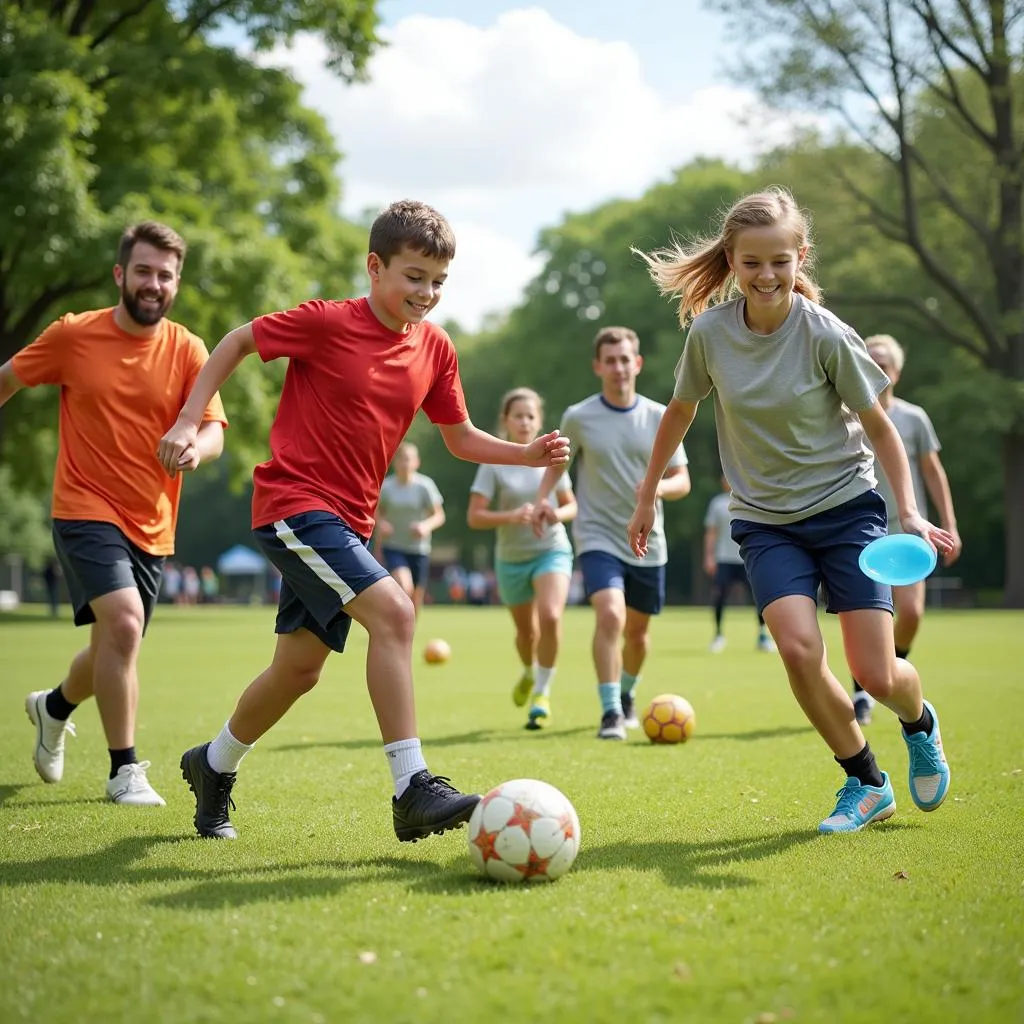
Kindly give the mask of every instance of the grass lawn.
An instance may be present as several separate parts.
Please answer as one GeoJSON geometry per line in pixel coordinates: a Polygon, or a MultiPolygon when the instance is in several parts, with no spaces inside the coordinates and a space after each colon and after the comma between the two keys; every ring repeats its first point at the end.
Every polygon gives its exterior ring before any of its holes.
{"type": "MultiPolygon", "coordinates": [[[[428,764],[463,789],[484,790],[508,778],[542,777],[570,796],[582,821],[583,846],[573,871],[554,885],[506,888],[473,876],[463,830],[413,845],[397,843],[390,822],[390,780],[363,682],[364,634],[355,629],[348,655],[331,659],[322,682],[248,756],[236,787],[238,842],[202,842],[192,834],[192,799],[176,768],[181,750],[214,735],[273,648],[271,609],[160,609],[143,648],[139,748],[166,809],[116,808],[101,801],[108,757],[94,702],[78,711],[63,784],[44,787],[31,766],[32,731],[21,706],[27,691],[55,684],[85,633],[32,614],[0,620],[0,1021],[141,1021],[422,1022],[445,1021],[929,1021],[1024,1021],[1024,678],[1021,667],[1024,614],[931,612],[914,657],[938,711],[954,777],[950,797],[934,815],[916,811],[907,792],[905,750],[893,717],[881,708],[867,733],[881,765],[893,775],[899,812],[887,822],[853,836],[817,836],[843,776],[797,709],[776,655],[756,654],[750,610],[727,613],[728,650],[709,655],[710,614],[700,609],[671,610],[658,621],[640,696],[666,691],[684,694],[696,708],[697,734],[683,747],[654,747],[634,733],[626,744],[595,741],[598,707],[589,659],[590,613],[570,610],[550,729],[527,734],[508,694],[516,676],[509,620],[501,609],[427,609],[419,636],[447,638],[455,654],[445,666],[416,665],[420,723],[428,764]]],[[[825,623],[836,669],[844,667],[836,623],[825,623]]]]}

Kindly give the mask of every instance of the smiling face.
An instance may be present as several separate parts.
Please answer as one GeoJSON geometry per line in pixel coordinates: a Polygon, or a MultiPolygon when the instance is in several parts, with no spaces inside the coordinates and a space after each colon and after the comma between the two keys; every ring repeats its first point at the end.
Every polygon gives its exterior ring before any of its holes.
{"type": "Polygon", "coordinates": [[[388,328],[395,331],[404,331],[406,326],[420,323],[439,302],[448,271],[449,261],[427,256],[405,246],[386,264],[377,253],[371,252],[366,262],[371,282],[369,301],[375,316],[388,328]]]}
{"type": "Polygon", "coordinates": [[[806,255],[806,248],[799,248],[792,232],[782,223],[769,226],[745,228],[737,233],[733,249],[727,256],[738,286],[746,301],[748,314],[756,322],[783,320],[789,310],[798,271],[806,255]]]}
{"type": "Polygon", "coordinates": [[[120,291],[121,304],[128,317],[141,328],[153,327],[169,312],[177,293],[180,281],[180,260],[178,254],[139,240],[133,246],[126,266],[116,265],[114,269],[114,277],[120,291]]]}

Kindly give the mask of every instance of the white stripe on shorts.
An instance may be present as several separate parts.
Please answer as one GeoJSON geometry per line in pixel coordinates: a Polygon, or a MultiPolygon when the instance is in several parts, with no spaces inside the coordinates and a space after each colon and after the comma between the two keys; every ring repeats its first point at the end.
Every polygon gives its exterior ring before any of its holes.
{"type": "Polygon", "coordinates": [[[274,522],[275,534],[287,548],[294,553],[315,573],[318,578],[338,594],[344,605],[358,596],[337,574],[318,552],[300,540],[285,520],[274,522]]]}

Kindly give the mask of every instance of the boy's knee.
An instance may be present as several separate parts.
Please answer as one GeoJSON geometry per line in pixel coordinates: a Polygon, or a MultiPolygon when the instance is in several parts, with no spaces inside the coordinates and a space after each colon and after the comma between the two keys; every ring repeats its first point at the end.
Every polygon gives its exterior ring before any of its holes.
{"type": "Polygon", "coordinates": [[[813,634],[791,633],[777,639],[777,649],[787,669],[802,675],[816,671],[820,668],[823,657],[823,648],[820,638],[813,634]]]}

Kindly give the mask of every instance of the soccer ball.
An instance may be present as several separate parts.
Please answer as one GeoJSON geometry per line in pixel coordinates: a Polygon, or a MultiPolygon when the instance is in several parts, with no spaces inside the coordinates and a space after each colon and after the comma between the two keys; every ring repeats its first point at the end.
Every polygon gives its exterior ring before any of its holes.
{"type": "Polygon", "coordinates": [[[441,639],[433,639],[426,644],[423,654],[424,660],[429,664],[440,664],[448,661],[452,653],[450,645],[445,641],[441,639]]]}
{"type": "Polygon", "coordinates": [[[566,873],[572,865],[579,850],[581,835],[579,819],[571,803],[558,789],[542,781],[526,779],[504,782],[486,794],[475,808],[469,822],[468,847],[471,859],[479,871],[490,879],[508,883],[552,881],[566,873]]]}
{"type": "Polygon", "coordinates": [[[695,716],[692,706],[682,697],[671,694],[663,694],[653,698],[642,715],[642,728],[653,744],[674,744],[685,742],[693,733],[695,726],[695,716]]]}

